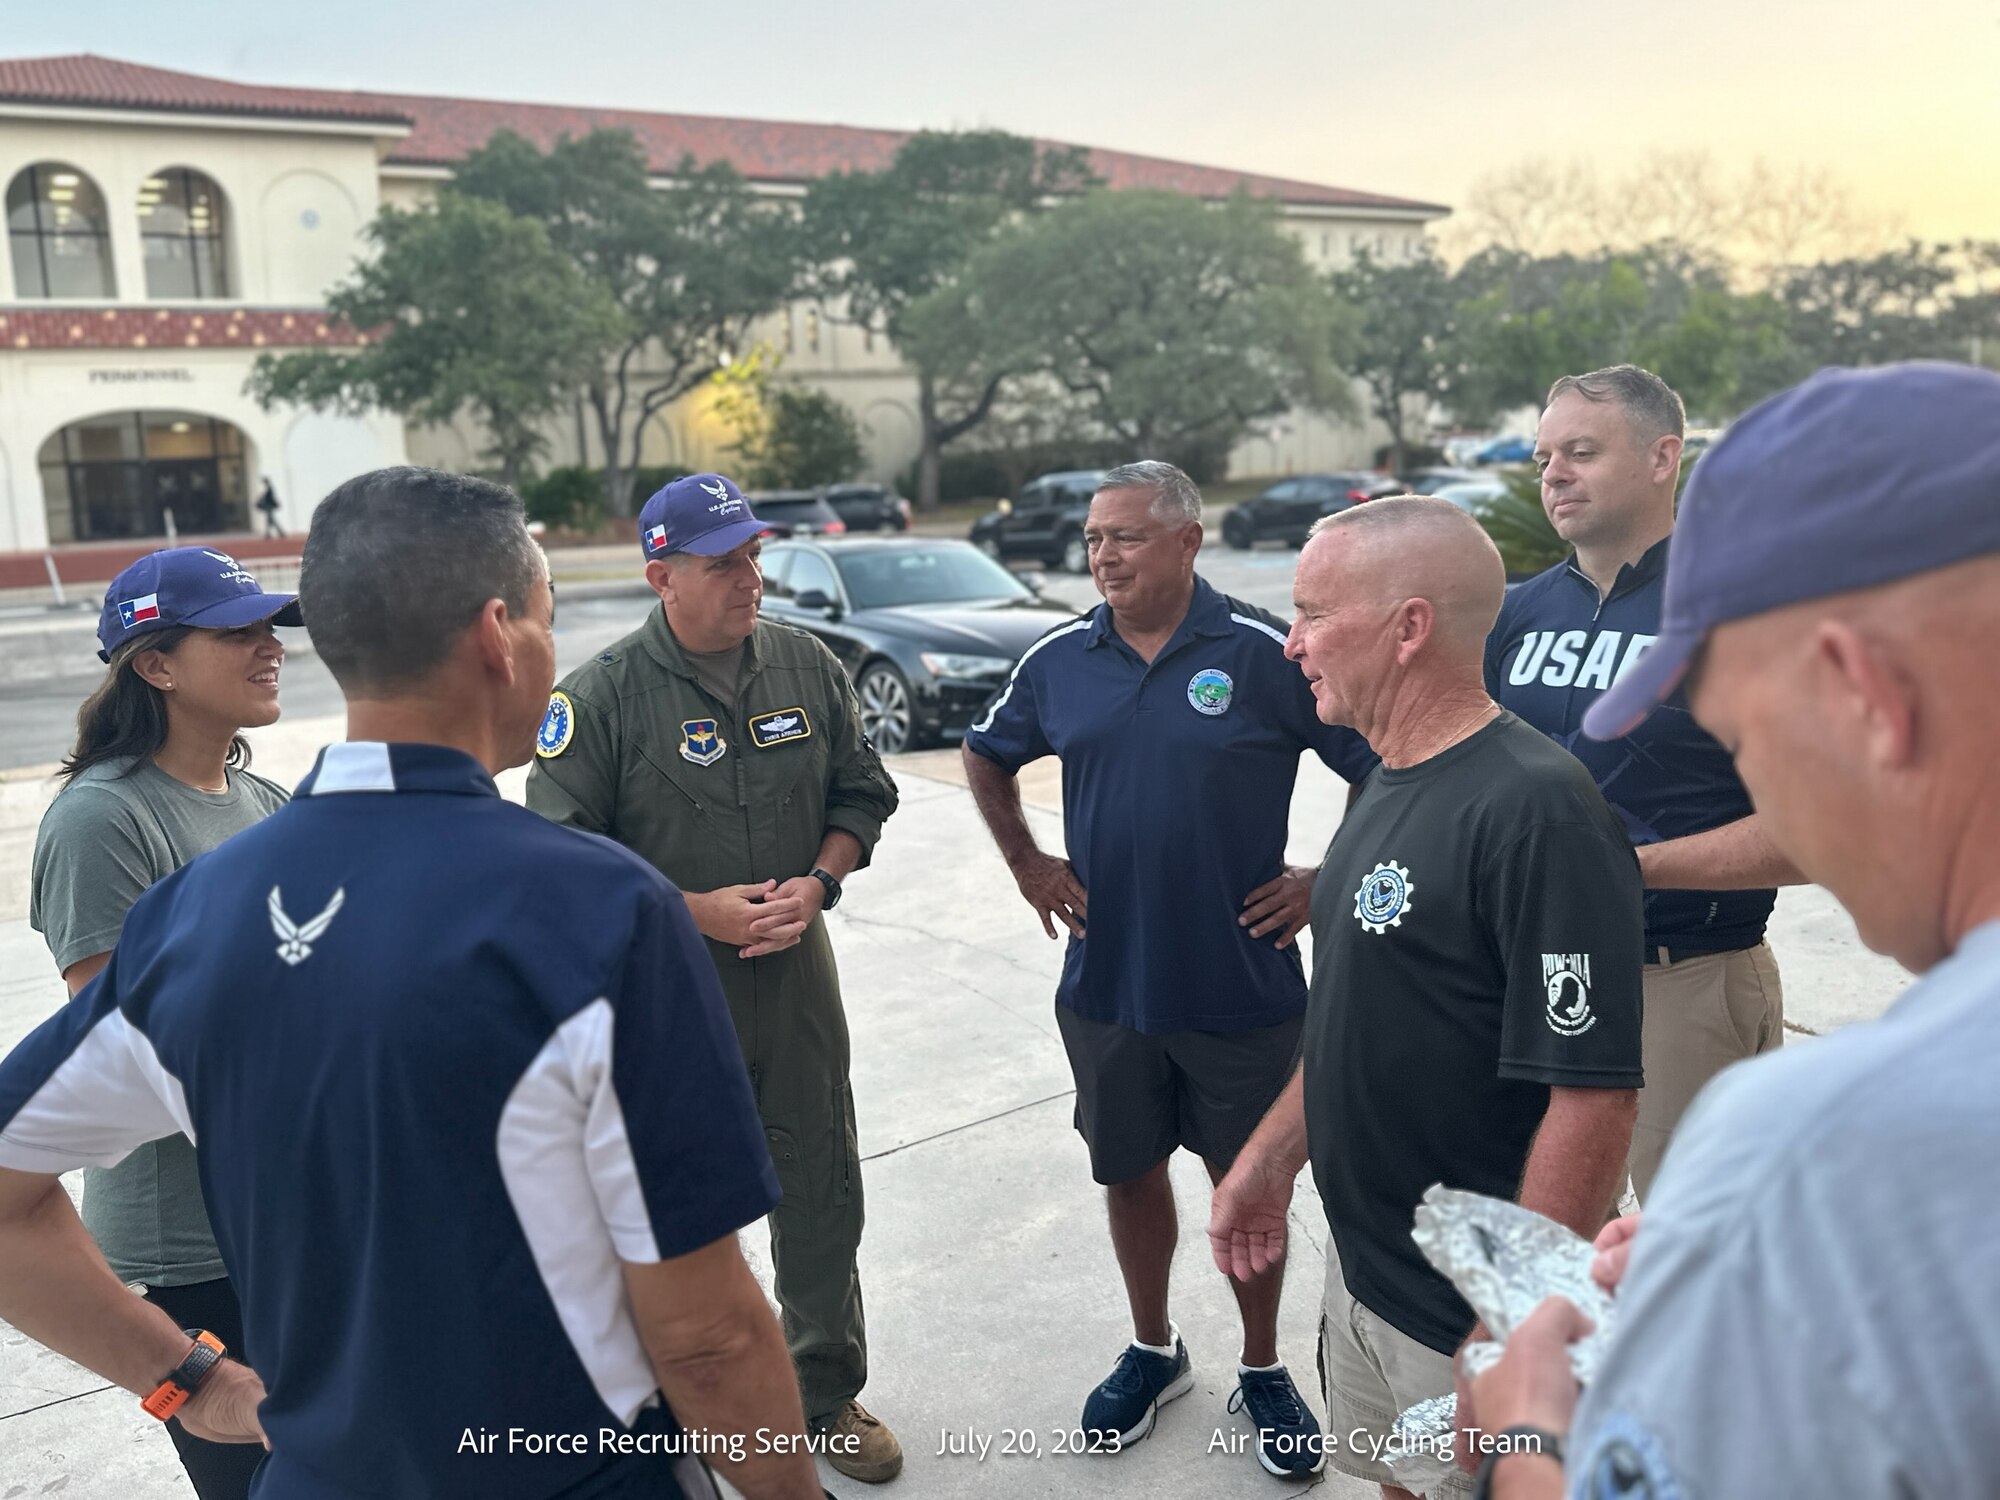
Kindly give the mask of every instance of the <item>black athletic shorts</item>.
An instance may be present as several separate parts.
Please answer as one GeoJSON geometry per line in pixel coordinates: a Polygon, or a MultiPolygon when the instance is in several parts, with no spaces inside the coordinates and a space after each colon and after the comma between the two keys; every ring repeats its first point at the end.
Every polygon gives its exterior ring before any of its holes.
{"type": "Polygon", "coordinates": [[[1226,1170],[1284,1087],[1299,1061],[1303,1015],[1270,1026],[1230,1033],[1187,1031],[1150,1035],[1122,1026],[1085,1019],[1060,1003],[1054,1007],[1077,1087],[1075,1125],[1088,1146],[1094,1180],[1109,1186],[1135,1180],[1181,1147],[1226,1170]]]}

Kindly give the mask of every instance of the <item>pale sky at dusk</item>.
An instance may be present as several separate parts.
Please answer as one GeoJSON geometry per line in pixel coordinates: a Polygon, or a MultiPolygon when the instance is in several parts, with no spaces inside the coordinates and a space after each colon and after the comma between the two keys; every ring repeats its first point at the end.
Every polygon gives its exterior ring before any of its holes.
{"type": "Polygon", "coordinates": [[[1926,237],[2000,236],[2000,0],[1922,0],[1899,7],[1868,0],[1693,0],[1637,6],[1567,0],[1508,5],[1451,0],[1206,0],[1020,0],[972,5],[926,0],[760,0],[755,5],[663,3],[653,0],[353,0],[315,7],[234,0],[76,0],[28,11],[13,0],[0,33],[0,56],[89,52],[258,83],[449,94],[903,128],[985,126],[1455,204],[1481,175],[1534,155],[1587,158],[1613,176],[1651,150],[1708,152],[1725,172],[1760,154],[1777,167],[1830,170],[1865,208],[1926,237]]]}

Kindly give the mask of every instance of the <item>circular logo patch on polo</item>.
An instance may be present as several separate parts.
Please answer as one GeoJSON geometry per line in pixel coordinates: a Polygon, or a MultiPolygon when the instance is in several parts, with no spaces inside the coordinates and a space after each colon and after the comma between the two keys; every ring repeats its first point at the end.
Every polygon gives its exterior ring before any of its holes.
{"type": "Polygon", "coordinates": [[[1196,711],[1209,716],[1219,716],[1229,709],[1233,695],[1233,682],[1229,675],[1218,669],[1203,669],[1195,674],[1188,685],[1188,701],[1196,711]]]}
{"type": "Polygon", "coordinates": [[[1399,926],[1413,905],[1414,883],[1407,868],[1392,861],[1377,865],[1364,879],[1356,894],[1354,912],[1364,929],[1382,935],[1390,926],[1399,926]]]}

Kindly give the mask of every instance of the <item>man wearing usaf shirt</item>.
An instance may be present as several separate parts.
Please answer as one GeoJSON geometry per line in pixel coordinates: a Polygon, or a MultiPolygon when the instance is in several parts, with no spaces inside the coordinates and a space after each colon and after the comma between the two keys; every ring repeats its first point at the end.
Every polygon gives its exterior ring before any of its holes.
{"type": "Polygon", "coordinates": [[[1644,1199],[1680,1115],[1705,1083],[1730,1062],[1779,1046],[1783,1036],[1780,978],[1764,933],[1778,887],[1802,878],[1771,844],[1725,749],[1695,723],[1680,692],[1626,738],[1603,743],[1583,736],[1583,715],[1658,635],[1685,424],[1683,402],[1658,376],[1629,364],[1557,380],[1550,389],[1535,448],[1543,505],[1556,532],[1575,549],[1566,561],[1510,591],[1486,648],[1487,691],[1501,705],[1557,740],[1582,760],[1635,843],[1646,888],[1643,1053],[1646,1078],[1629,1159],[1635,1190],[1644,1199]]]}

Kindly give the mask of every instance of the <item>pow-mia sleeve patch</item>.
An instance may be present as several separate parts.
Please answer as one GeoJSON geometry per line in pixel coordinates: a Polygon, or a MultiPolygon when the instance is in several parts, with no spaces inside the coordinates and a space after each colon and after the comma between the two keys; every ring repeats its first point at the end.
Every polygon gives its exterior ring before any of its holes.
{"type": "Polygon", "coordinates": [[[800,706],[752,716],[746,723],[754,745],[759,748],[767,748],[791,741],[809,738],[813,731],[806,711],[800,706]]]}
{"type": "Polygon", "coordinates": [[[540,758],[552,758],[560,755],[568,748],[574,732],[575,720],[573,705],[564,692],[557,691],[552,694],[543,720],[537,733],[536,752],[540,758]]]}

